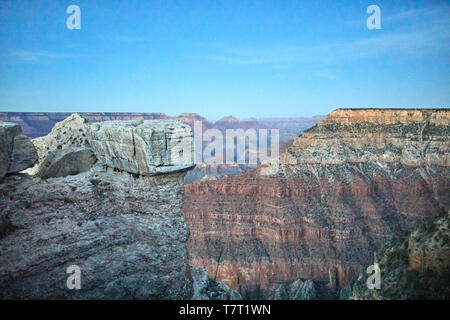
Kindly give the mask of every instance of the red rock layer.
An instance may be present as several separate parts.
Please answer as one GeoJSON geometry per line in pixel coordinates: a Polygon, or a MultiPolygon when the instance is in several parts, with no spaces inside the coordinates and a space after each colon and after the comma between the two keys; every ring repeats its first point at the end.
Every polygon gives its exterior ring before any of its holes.
{"type": "Polygon", "coordinates": [[[272,161],[252,171],[222,180],[195,182],[186,186],[184,209],[185,217],[190,228],[190,256],[192,264],[206,268],[212,276],[243,293],[260,290],[266,298],[270,298],[270,287],[301,278],[326,282],[331,289],[344,286],[372,261],[373,249],[386,239],[402,230],[410,228],[419,221],[436,214],[443,207],[447,209],[450,205],[449,156],[449,110],[354,110],[346,109],[333,112],[316,126],[306,132],[276,161],[272,161]],[[271,169],[272,175],[261,174],[263,169],[271,169]]]}

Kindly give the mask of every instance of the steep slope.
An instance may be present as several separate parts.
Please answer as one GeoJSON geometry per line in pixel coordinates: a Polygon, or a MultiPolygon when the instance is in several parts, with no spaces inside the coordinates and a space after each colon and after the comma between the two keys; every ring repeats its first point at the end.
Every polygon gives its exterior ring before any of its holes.
{"type": "Polygon", "coordinates": [[[354,284],[352,299],[441,299],[450,300],[450,227],[450,212],[442,210],[441,214],[435,219],[422,224],[417,228],[393,239],[376,253],[377,261],[380,268],[380,290],[369,290],[366,285],[368,275],[362,272],[359,278],[354,284]]]}
{"type": "Polygon", "coordinates": [[[362,267],[370,264],[373,249],[391,236],[410,228],[418,222],[436,214],[442,208],[448,209],[450,203],[449,156],[449,124],[450,113],[448,109],[338,109],[311,129],[304,132],[280,158],[256,169],[230,178],[213,181],[194,182],[186,187],[184,213],[191,232],[189,243],[191,261],[195,265],[204,267],[219,280],[249,297],[272,297],[278,285],[301,279],[314,280],[330,289],[340,288],[348,284],[353,277],[357,276],[362,267]]]}

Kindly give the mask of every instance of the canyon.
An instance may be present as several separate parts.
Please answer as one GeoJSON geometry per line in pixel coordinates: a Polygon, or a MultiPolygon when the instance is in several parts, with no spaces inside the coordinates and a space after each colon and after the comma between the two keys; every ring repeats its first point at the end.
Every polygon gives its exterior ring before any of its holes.
{"type": "MultiPolygon", "coordinates": [[[[192,114],[181,115],[184,121],[156,114],[159,119],[145,120],[138,114],[125,119],[108,119],[98,116],[92,122],[80,115],[70,115],[54,125],[48,134],[30,140],[17,123],[0,121],[1,162],[0,170],[0,299],[184,299],[326,299],[412,297],[417,293],[383,292],[380,297],[354,282],[373,261],[378,248],[391,239],[429,221],[450,207],[449,109],[338,109],[322,119],[291,142],[285,141],[284,152],[277,158],[268,159],[255,168],[236,164],[215,167],[194,163],[195,139],[191,129],[200,116],[192,114]],[[82,290],[68,290],[66,268],[75,264],[82,269],[82,290]],[[194,182],[185,185],[186,176],[192,172],[194,182]]],[[[408,277],[425,263],[441,273],[447,271],[448,216],[428,232],[414,232],[402,241],[399,256],[408,248],[408,277]],[[435,256],[447,263],[440,266],[435,256]]],[[[244,123],[232,116],[213,123],[203,122],[204,129],[250,128],[251,119],[244,123]]],[[[378,255],[384,265],[401,265],[389,261],[397,241],[378,255]]],[[[399,270],[385,270],[392,284],[398,277],[399,270]]]]}
{"type": "Polygon", "coordinates": [[[393,236],[411,228],[450,206],[450,182],[449,125],[450,111],[446,109],[337,109],[310,129],[303,132],[278,159],[272,159],[253,170],[220,180],[193,182],[185,187],[184,215],[190,229],[189,248],[191,264],[206,268],[212,277],[239,291],[246,298],[275,299],[284,290],[300,279],[302,285],[313,280],[318,298],[338,298],[343,290],[349,291],[348,286],[361,270],[371,264],[374,250],[393,236]]]}

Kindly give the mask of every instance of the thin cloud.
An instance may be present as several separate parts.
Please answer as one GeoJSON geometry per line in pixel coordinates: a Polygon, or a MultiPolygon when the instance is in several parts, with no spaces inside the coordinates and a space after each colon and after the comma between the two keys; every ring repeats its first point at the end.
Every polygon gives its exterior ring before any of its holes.
{"type": "Polygon", "coordinates": [[[428,9],[412,9],[407,11],[403,11],[396,14],[384,17],[383,18],[384,21],[390,22],[406,20],[418,17],[420,16],[434,14],[435,10],[427,8],[428,9]]]}
{"type": "Polygon", "coordinates": [[[341,41],[311,46],[259,48],[258,49],[246,48],[233,48],[224,50],[218,54],[203,56],[204,59],[221,63],[240,65],[271,64],[290,64],[294,63],[303,64],[330,64],[343,61],[348,61],[367,58],[378,57],[389,54],[406,54],[412,56],[417,56],[431,53],[437,51],[449,51],[446,45],[450,40],[450,34],[446,25],[444,28],[434,29],[430,29],[426,31],[418,32],[386,34],[350,41],[341,41]]]}
{"type": "Polygon", "coordinates": [[[18,50],[2,55],[5,56],[15,58],[22,62],[27,63],[36,63],[42,60],[43,59],[66,58],[74,57],[76,55],[72,54],[55,52],[47,51],[34,51],[22,50],[18,50]]]}

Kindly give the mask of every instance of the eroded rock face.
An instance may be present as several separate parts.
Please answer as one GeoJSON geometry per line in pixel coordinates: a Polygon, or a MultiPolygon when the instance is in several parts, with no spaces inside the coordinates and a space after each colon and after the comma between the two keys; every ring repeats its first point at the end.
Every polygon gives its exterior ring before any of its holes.
{"type": "Polygon", "coordinates": [[[70,174],[76,174],[90,169],[96,161],[91,150],[87,139],[87,135],[89,124],[86,119],[77,114],[73,114],[60,122],[56,123],[51,132],[45,136],[33,139],[32,141],[35,146],[38,153],[38,162],[34,167],[27,170],[27,174],[37,175],[45,178],[64,176],[70,174]],[[80,157],[79,161],[77,161],[77,157],[80,157]]]}
{"type": "Polygon", "coordinates": [[[316,287],[313,281],[309,280],[303,280],[299,279],[289,284],[283,284],[279,285],[279,286],[275,292],[274,299],[277,300],[317,300],[319,296],[316,292],[316,287]]]}
{"type": "Polygon", "coordinates": [[[449,110],[345,110],[335,111],[313,128],[304,132],[280,158],[256,169],[230,178],[213,181],[195,182],[186,186],[184,213],[191,231],[190,252],[192,264],[204,267],[213,275],[217,269],[217,279],[242,293],[244,297],[251,296],[251,291],[259,290],[266,299],[273,293],[267,289],[278,283],[288,283],[300,278],[327,283],[328,288],[343,288],[365,267],[370,266],[374,247],[396,234],[450,206],[449,110]]]}
{"type": "MultiPolygon", "coordinates": [[[[138,168],[152,167],[158,157],[172,162],[162,162],[167,167],[159,175],[149,176],[134,174],[98,163],[92,166],[90,146],[84,135],[87,123],[75,114],[53,129],[49,137],[44,137],[38,142],[41,159],[39,175],[22,174],[5,177],[0,184],[0,299],[190,299],[194,292],[187,250],[188,229],[181,210],[184,190],[183,178],[190,163],[182,163],[180,158],[165,158],[166,153],[157,153],[156,147],[139,151],[148,158],[139,158],[138,168]],[[70,290],[67,286],[69,275],[67,271],[69,266],[77,266],[80,270],[81,289],[70,290]],[[84,158],[87,158],[87,170],[79,170],[84,158]],[[47,174],[49,179],[40,179],[47,174]]],[[[174,131],[164,124],[165,131],[150,132],[141,127],[138,131],[142,137],[149,133],[151,137],[141,142],[174,149],[174,131]],[[162,136],[167,139],[162,141],[150,139],[162,136]]],[[[113,130],[108,132],[109,140],[125,142],[113,145],[115,153],[127,156],[129,147],[120,130],[113,130]]],[[[97,147],[96,153],[104,159],[112,153],[102,154],[97,147]]],[[[152,128],[158,127],[158,123],[151,123],[152,128]]],[[[17,135],[8,133],[5,137],[17,135]]]]}
{"type": "Polygon", "coordinates": [[[37,159],[37,154],[35,149],[29,138],[25,137],[22,133],[21,127],[15,123],[5,122],[0,122],[0,179],[4,177],[8,173],[16,173],[33,166],[37,159]]]}
{"type": "Polygon", "coordinates": [[[232,290],[222,283],[220,283],[210,279],[208,272],[204,268],[196,267],[191,267],[191,272],[193,280],[194,294],[191,300],[242,300],[241,296],[236,290],[232,290]]]}
{"type": "Polygon", "coordinates": [[[194,159],[192,131],[189,126],[178,121],[168,120],[153,121],[149,120],[141,121],[108,121],[91,125],[88,136],[89,142],[100,163],[119,170],[142,175],[152,175],[190,169],[194,166],[194,159]]]}
{"type": "Polygon", "coordinates": [[[43,180],[37,177],[24,175],[7,177],[2,185],[0,208],[3,224],[9,228],[1,240],[2,252],[0,256],[0,298],[69,299],[189,299],[193,293],[186,245],[188,230],[181,212],[184,173],[175,173],[149,177],[136,178],[127,173],[107,171],[100,166],[95,166],[91,170],[77,175],[43,180]],[[66,268],[74,264],[81,268],[81,290],[68,290],[66,286],[66,268]]]}
{"type": "Polygon", "coordinates": [[[367,285],[368,275],[362,272],[357,280],[352,284],[351,299],[362,300],[377,300],[382,299],[395,300],[404,299],[408,300],[417,299],[446,300],[450,299],[450,213],[443,210],[438,217],[396,237],[384,245],[377,253],[375,262],[379,266],[381,275],[380,290],[368,290],[367,285]]]}

